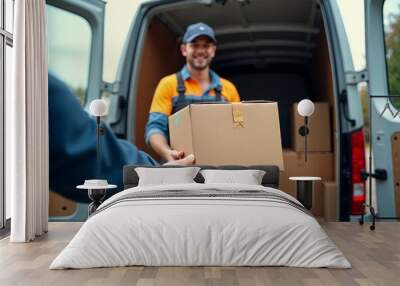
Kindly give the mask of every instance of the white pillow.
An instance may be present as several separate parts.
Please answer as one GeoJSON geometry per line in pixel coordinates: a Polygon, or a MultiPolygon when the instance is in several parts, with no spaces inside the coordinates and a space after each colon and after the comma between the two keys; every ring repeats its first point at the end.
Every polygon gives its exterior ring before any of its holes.
{"type": "Polygon", "coordinates": [[[195,183],[194,179],[201,168],[197,167],[193,167],[171,168],[154,168],[138,167],[134,169],[138,175],[139,179],[138,186],[156,185],[173,184],[195,183]]]}
{"type": "Polygon", "coordinates": [[[200,172],[204,178],[206,183],[231,183],[242,184],[257,185],[261,185],[264,176],[266,172],[261,170],[221,170],[207,169],[200,172]]]}

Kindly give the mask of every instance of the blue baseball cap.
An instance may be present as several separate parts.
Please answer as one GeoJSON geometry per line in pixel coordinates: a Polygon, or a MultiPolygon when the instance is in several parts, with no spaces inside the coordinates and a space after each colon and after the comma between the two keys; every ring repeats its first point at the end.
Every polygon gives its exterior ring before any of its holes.
{"type": "Polygon", "coordinates": [[[204,23],[199,23],[193,24],[188,26],[182,40],[183,43],[187,43],[191,42],[196,38],[200,36],[207,36],[216,44],[216,40],[214,31],[211,27],[204,23]]]}

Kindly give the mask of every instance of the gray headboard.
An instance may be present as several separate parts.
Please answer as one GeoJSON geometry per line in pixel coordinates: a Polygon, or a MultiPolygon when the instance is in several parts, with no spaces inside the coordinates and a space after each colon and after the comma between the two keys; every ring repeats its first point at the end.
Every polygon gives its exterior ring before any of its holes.
{"type": "MultiPolygon", "coordinates": [[[[279,184],[279,167],[270,165],[261,165],[245,166],[235,165],[215,166],[195,165],[202,169],[206,169],[239,170],[254,169],[267,171],[262,180],[262,185],[268,187],[278,188],[279,184]]],[[[134,169],[137,167],[146,167],[155,168],[160,167],[179,168],[184,166],[155,166],[133,165],[126,165],[123,169],[123,179],[124,189],[138,186],[138,176],[134,169]]],[[[198,183],[204,183],[204,179],[200,173],[196,176],[195,181],[198,183]]]]}

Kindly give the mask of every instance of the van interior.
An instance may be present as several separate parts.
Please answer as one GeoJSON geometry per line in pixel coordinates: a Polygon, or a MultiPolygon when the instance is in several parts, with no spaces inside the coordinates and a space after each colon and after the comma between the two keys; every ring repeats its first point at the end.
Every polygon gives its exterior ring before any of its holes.
{"type": "MultiPolygon", "coordinates": [[[[312,213],[317,216],[324,216],[327,221],[337,220],[337,199],[338,187],[336,162],[338,157],[335,141],[337,114],[334,92],[333,77],[328,41],[320,5],[318,0],[297,0],[294,8],[292,0],[269,1],[261,0],[227,0],[222,1],[177,1],[152,8],[142,28],[144,32],[138,45],[137,63],[133,87],[130,93],[134,99],[134,121],[133,140],[140,150],[144,150],[155,158],[160,158],[144,143],[144,133],[150,107],[155,89],[160,79],[181,69],[186,62],[180,52],[181,38],[187,26],[197,22],[205,22],[215,29],[217,41],[217,51],[211,67],[221,76],[233,82],[238,90],[242,101],[251,100],[266,100],[278,102],[284,165],[285,170],[280,173],[280,189],[296,197],[295,182],[289,180],[289,176],[316,176],[322,178],[322,182],[315,182],[312,213]],[[329,113],[323,121],[323,126],[329,130],[330,150],[326,152],[308,151],[308,162],[304,163],[304,152],[294,150],[294,135],[298,127],[294,125],[294,103],[306,98],[311,99],[314,103],[323,102],[329,105],[329,113]]],[[[76,203],[52,192],[52,199],[55,203],[50,205],[50,216],[65,216],[72,215],[76,209],[76,203]]],[[[311,129],[310,123],[310,133],[319,131],[311,129]]],[[[324,135],[317,134],[322,139],[324,135]]]]}
{"type": "MultiPolygon", "coordinates": [[[[294,2],[290,0],[272,1],[250,0],[236,0],[234,1],[218,1],[207,5],[201,4],[191,5],[178,3],[155,10],[147,25],[144,39],[140,46],[141,52],[136,90],[134,139],[137,146],[155,156],[145,143],[143,136],[154,91],[161,78],[177,71],[184,65],[184,59],[180,53],[180,40],[187,26],[197,22],[204,22],[214,28],[218,42],[216,55],[211,66],[219,75],[232,81],[236,86],[242,100],[269,100],[278,102],[280,117],[282,147],[286,150],[291,148],[292,140],[292,104],[306,98],[316,102],[329,102],[331,116],[329,126],[333,138],[335,127],[335,103],[333,93],[333,84],[328,44],[320,6],[316,0],[299,0],[294,2]]],[[[330,180],[335,178],[335,168],[332,162],[330,180]]],[[[333,146],[331,152],[336,152],[333,146]]]]}

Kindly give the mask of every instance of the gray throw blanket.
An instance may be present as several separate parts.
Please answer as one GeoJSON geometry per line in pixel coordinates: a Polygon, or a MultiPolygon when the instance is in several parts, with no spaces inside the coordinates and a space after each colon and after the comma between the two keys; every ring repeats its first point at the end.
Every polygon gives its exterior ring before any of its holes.
{"type": "Polygon", "coordinates": [[[117,199],[107,203],[107,202],[100,206],[98,210],[92,213],[91,217],[109,208],[122,202],[131,201],[139,201],[157,199],[189,200],[194,198],[199,199],[203,198],[208,200],[214,198],[245,199],[254,199],[274,202],[289,205],[306,214],[311,215],[309,211],[305,207],[293,200],[291,200],[284,196],[272,192],[248,189],[236,191],[219,190],[211,188],[210,189],[196,190],[183,190],[143,191],[131,192],[121,196],[117,199]]]}

